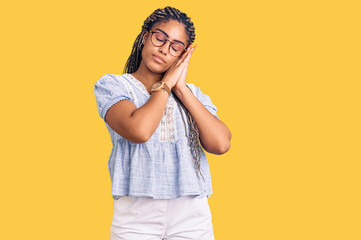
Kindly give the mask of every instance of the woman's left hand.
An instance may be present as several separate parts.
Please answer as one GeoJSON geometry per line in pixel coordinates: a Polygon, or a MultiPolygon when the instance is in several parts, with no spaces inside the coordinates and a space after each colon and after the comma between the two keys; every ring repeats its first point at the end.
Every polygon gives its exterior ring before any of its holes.
{"type": "MultiPolygon", "coordinates": [[[[187,73],[189,62],[190,61],[188,61],[185,66],[178,81],[176,83],[173,88],[174,91],[177,91],[184,87],[186,87],[186,79],[187,73]]],[[[195,47],[190,47],[188,51],[184,54],[189,54],[191,55],[194,51],[197,45],[193,46],[195,47]]]]}

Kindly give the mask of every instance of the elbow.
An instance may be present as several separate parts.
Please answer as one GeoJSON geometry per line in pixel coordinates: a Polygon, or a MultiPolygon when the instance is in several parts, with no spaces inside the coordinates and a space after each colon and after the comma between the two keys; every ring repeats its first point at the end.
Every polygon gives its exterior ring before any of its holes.
{"type": "Polygon", "coordinates": [[[139,144],[144,143],[148,141],[148,139],[144,138],[134,138],[130,139],[127,139],[130,141],[134,143],[135,143],[139,144]]]}
{"type": "Polygon", "coordinates": [[[215,150],[216,148],[216,154],[220,155],[225,153],[228,152],[231,146],[230,139],[231,141],[231,134],[229,130],[228,133],[229,134],[224,135],[220,138],[218,140],[216,143],[215,150]]]}
{"type": "Polygon", "coordinates": [[[205,144],[201,141],[203,147],[207,152],[218,155],[221,155],[229,151],[230,147],[230,141],[222,141],[218,142],[214,141],[211,143],[205,144]]]}
{"type": "Polygon", "coordinates": [[[231,146],[230,141],[227,141],[221,144],[219,144],[217,149],[216,154],[220,155],[225,153],[229,151],[230,147],[231,146]]]}
{"type": "Polygon", "coordinates": [[[143,143],[147,142],[150,138],[151,137],[144,136],[139,138],[138,139],[139,142],[137,143],[143,143]]]}
{"type": "Polygon", "coordinates": [[[148,141],[152,135],[153,134],[150,134],[144,129],[138,127],[138,128],[133,130],[132,139],[128,139],[131,141],[135,143],[144,143],[148,141]]]}
{"type": "Polygon", "coordinates": [[[222,144],[219,145],[221,146],[219,150],[220,154],[224,154],[224,153],[228,152],[231,146],[231,142],[230,144],[231,138],[232,136],[230,131],[228,129],[228,137],[227,135],[226,139],[223,140],[222,144]]]}
{"type": "Polygon", "coordinates": [[[215,155],[216,154],[220,155],[225,153],[228,152],[231,146],[231,143],[230,143],[232,135],[228,128],[226,126],[226,133],[220,136],[216,142],[216,146],[214,146],[215,151],[215,155]]]}

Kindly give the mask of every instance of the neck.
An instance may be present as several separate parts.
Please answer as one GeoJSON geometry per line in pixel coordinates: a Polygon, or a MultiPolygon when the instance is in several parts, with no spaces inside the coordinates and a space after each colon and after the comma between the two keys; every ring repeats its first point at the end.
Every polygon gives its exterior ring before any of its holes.
{"type": "Polygon", "coordinates": [[[164,75],[164,73],[155,73],[151,71],[144,65],[143,61],[141,61],[141,63],[139,67],[136,72],[132,73],[132,74],[135,78],[143,83],[149,92],[154,84],[159,81],[161,81],[164,75]]]}

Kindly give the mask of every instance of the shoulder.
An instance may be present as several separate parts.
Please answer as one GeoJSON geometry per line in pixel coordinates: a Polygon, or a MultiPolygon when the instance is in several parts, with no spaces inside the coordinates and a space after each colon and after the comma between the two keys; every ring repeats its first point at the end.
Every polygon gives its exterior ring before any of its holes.
{"type": "Polygon", "coordinates": [[[121,75],[111,74],[105,74],[99,78],[96,82],[94,86],[94,92],[99,110],[99,114],[103,119],[107,110],[113,105],[117,102],[123,100],[129,100],[136,104],[136,100],[134,100],[132,95],[127,88],[124,79],[122,81],[121,75]]]}
{"type": "Polygon", "coordinates": [[[109,79],[114,79],[114,74],[105,74],[99,78],[98,81],[103,81],[109,79]]]}
{"type": "Polygon", "coordinates": [[[130,95],[129,91],[127,87],[127,81],[125,77],[121,77],[125,74],[120,75],[112,74],[105,74],[99,78],[95,83],[94,87],[94,91],[95,95],[100,96],[105,96],[107,95],[111,97],[111,96],[115,95],[119,96],[120,95],[130,95]]]}
{"type": "Polygon", "coordinates": [[[123,77],[124,74],[120,75],[114,74],[103,74],[95,83],[95,90],[110,89],[115,90],[114,88],[119,89],[117,90],[125,89],[125,84],[124,82],[126,78],[123,77]]]}
{"type": "Polygon", "coordinates": [[[124,74],[120,75],[114,74],[105,74],[101,76],[96,82],[96,83],[103,82],[101,83],[108,82],[120,82],[121,78],[124,74]]]}

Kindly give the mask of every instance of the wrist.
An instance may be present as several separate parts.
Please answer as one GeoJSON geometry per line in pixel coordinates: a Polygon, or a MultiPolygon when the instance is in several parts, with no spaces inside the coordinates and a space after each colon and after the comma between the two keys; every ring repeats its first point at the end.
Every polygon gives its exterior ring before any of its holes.
{"type": "Polygon", "coordinates": [[[169,89],[173,90],[171,89],[175,86],[173,85],[172,85],[170,80],[166,79],[162,79],[161,81],[165,83],[169,88],[169,89]]]}
{"type": "Polygon", "coordinates": [[[179,96],[183,94],[190,89],[188,87],[187,85],[183,85],[181,86],[174,86],[172,89],[177,96],[179,96]]]}

